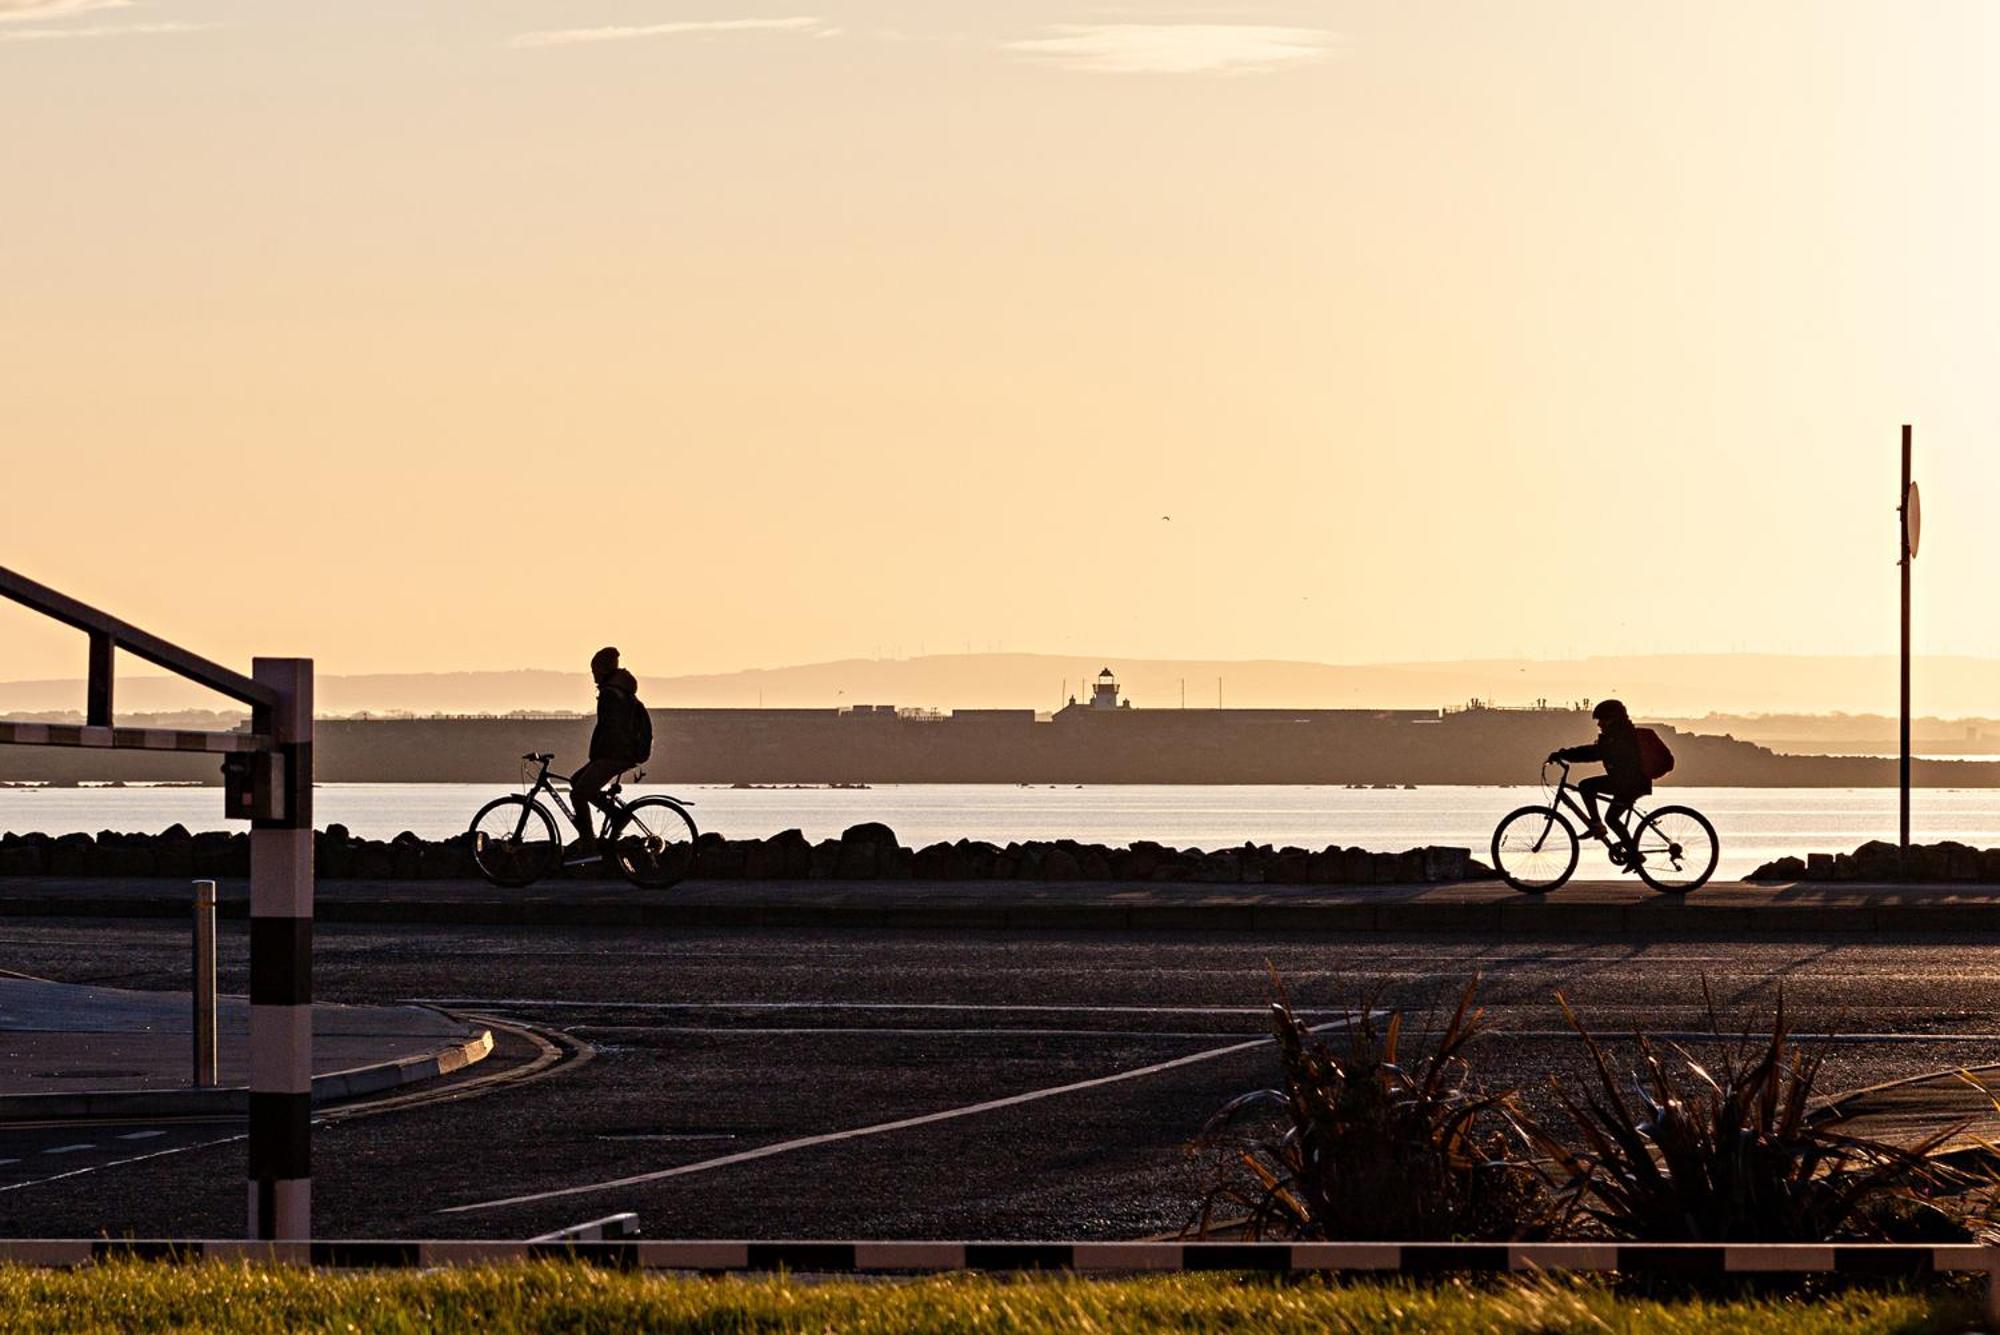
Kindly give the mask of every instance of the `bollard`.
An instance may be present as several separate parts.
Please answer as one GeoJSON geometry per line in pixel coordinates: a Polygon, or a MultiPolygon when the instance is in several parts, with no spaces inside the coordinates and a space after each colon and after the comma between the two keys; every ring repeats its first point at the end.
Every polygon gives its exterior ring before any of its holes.
{"type": "Polygon", "coordinates": [[[215,881],[195,881],[193,956],[193,1085],[198,1088],[212,1088],[218,1084],[216,981],[217,971],[217,891],[215,881]]]}

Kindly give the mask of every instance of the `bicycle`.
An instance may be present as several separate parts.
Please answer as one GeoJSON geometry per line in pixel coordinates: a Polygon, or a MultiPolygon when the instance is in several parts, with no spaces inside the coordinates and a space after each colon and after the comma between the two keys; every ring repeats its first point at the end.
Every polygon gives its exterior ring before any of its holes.
{"type": "MultiPolygon", "coordinates": [[[[566,847],[557,820],[540,799],[545,795],[573,828],[575,809],[560,796],[568,781],[550,775],[553,753],[531,753],[520,757],[525,764],[539,764],[539,771],[525,793],[502,796],[480,808],[470,826],[473,856],[484,878],[498,886],[518,889],[552,873],[561,864],[566,847]]],[[[691,869],[697,828],[683,801],[664,795],[649,795],[628,803],[621,801],[622,776],[603,790],[596,803],[607,819],[599,841],[627,880],[644,888],[668,888],[685,878],[691,869]]],[[[644,779],[644,771],[635,771],[634,783],[644,779]]]]}
{"type": "MultiPolygon", "coordinates": [[[[1667,805],[1644,812],[1632,803],[1626,817],[1630,843],[1615,841],[1610,831],[1590,835],[1604,843],[1614,865],[1634,871],[1653,890],[1671,894],[1687,894],[1703,886],[1713,874],[1720,852],[1714,827],[1703,814],[1685,805],[1667,805]]],[[[1495,865],[1502,878],[1517,891],[1540,895],[1567,883],[1576,868],[1580,851],[1579,836],[1564,811],[1573,812],[1589,831],[1589,815],[1570,787],[1570,762],[1558,761],[1562,775],[1548,804],[1521,807],[1505,816],[1495,829],[1491,846],[1495,865]]],[[[1542,782],[1546,786],[1549,761],[1542,765],[1542,782]]]]}

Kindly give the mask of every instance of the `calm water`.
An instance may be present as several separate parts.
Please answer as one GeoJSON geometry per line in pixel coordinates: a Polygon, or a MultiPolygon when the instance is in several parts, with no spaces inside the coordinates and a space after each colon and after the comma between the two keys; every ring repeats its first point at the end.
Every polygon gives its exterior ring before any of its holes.
{"type": "MultiPolygon", "coordinates": [[[[1113,845],[1147,838],[1179,847],[1225,847],[1250,842],[1318,847],[1333,843],[1390,851],[1427,843],[1485,849],[1500,815],[1541,795],[1536,788],[1436,787],[1414,790],[1357,790],[1320,786],[1101,786],[887,785],[865,790],[739,790],[689,785],[671,791],[692,802],[699,827],[733,837],[758,837],[796,826],[817,841],[863,820],[882,820],[911,846],[964,837],[992,840],[1068,837],[1113,845]]],[[[1720,875],[1731,878],[1781,854],[1850,849],[1867,838],[1894,837],[1897,799],[1893,789],[1670,788],[1662,799],[1691,803],[1710,815],[1723,842],[1720,875]]],[[[220,789],[132,788],[0,789],[0,831],[156,831],[177,821],[191,829],[248,828],[222,821],[220,789]]],[[[505,789],[497,785],[324,785],[318,790],[317,823],[342,823],[358,835],[386,839],[405,829],[433,838],[461,831],[478,805],[505,789]]],[[[1927,790],[1916,795],[1912,831],[1920,839],[1954,838],[1983,847],[2000,844],[2000,790],[1927,790]]],[[[1592,874],[1589,851],[1582,874],[1592,874]]]]}

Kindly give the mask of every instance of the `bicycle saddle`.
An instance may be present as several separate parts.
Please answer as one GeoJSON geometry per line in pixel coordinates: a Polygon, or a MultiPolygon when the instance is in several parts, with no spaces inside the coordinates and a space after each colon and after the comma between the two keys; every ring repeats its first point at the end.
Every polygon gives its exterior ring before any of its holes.
{"type": "Polygon", "coordinates": [[[521,756],[522,760],[534,763],[548,762],[554,759],[554,753],[529,753],[521,756]]]}

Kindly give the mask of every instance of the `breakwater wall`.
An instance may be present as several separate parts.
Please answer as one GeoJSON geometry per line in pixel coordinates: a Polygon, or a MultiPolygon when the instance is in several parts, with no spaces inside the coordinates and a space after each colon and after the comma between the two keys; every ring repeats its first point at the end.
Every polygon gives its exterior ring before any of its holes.
{"type": "MultiPolygon", "coordinates": [[[[1334,846],[1317,849],[1250,844],[1221,850],[1178,849],[1150,842],[1113,846],[1065,840],[997,844],[967,839],[915,848],[904,846],[887,826],[870,822],[847,829],[840,838],[813,842],[795,828],[763,839],[733,840],[706,833],[696,841],[693,879],[776,881],[853,880],[1190,882],[1313,885],[1438,883],[1492,877],[1467,849],[1429,846],[1392,853],[1334,846]]],[[[249,838],[245,832],[188,832],[177,825],[159,833],[0,834],[0,877],[76,877],[241,878],[249,872],[249,838]]],[[[468,835],[429,841],[407,832],[387,841],[357,839],[340,825],[316,832],[316,869],[321,879],[395,881],[477,879],[468,835]]],[[[565,871],[570,879],[604,879],[615,874],[595,866],[565,871]]]]}
{"type": "MultiPolygon", "coordinates": [[[[1490,785],[1531,783],[1549,750],[1591,740],[1595,730],[1586,714],[1562,710],[1472,710],[1450,714],[1355,710],[1077,710],[1041,719],[1028,710],[966,710],[940,716],[877,710],[654,709],[656,744],[646,771],[657,784],[874,784],[1347,784],[1490,785]]],[[[319,719],[315,757],[319,782],[500,783],[514,781],[524,752],[554,751],[564,773],[582,762],[591,727],[589,718],[319,719]]],[[[1679,761],[1670,781],[1682,785],[1785,787],[1893,786],[1897,762],[1874,757],[1786,756],[1728,737],[1690,734],[1662,728],[1679,761]]],[[[220,781],[215,756],[0,746],[0,781],[220,781]]],[[[1925,787],[2000,787],[2000,763],[1924,760],[1915,765],[1915,781],[1925,787]]]]}

